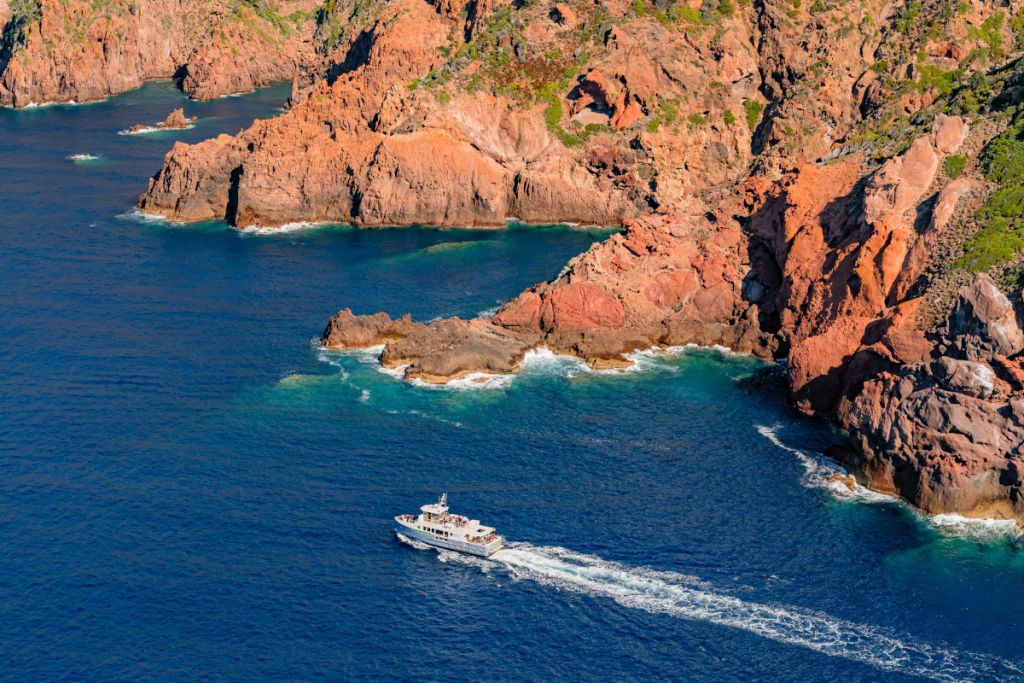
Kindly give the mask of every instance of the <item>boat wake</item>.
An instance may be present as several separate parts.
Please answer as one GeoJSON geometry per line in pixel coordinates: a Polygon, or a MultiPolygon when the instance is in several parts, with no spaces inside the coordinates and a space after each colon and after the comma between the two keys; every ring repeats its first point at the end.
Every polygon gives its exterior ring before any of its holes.
{"type": "MultiPolygon", "coordinates": [[[[718,591],[695,577],[675,573],[632,567],[558,547],[536,547],[526,543],[511,543],[487,560],[449,551],[439,551],[440,560],[475,566],[485,571],[502,570],[515,580],[527,580],[556,589],[611,599],[626,607],[739,629],[775,641],[807,648],[825,654],[861,662],[881,669],[943,681],[984,680],[1004,680],[1021,676],[1024,671],[1012,662],[993,656],[924,643],[884,628],[838,619],[823,613],[789,606],[746,601],[718,591]]],[[[402,538],[405,542],[419,549],[429,549],[427,545],[402,538]]]]}

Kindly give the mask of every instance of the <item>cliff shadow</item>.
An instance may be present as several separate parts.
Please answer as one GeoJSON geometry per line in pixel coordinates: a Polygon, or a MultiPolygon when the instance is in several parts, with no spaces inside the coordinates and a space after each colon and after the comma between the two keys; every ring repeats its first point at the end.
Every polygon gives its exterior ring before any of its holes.
{"type": "Polygon", "coordinates": [[[231,225],[235,225],[237,217],[239,194],[239,186],[240,180],[244,172],[242,165],[231,170],[228,191],[228,200],[226,204],[224,219],[231,225]]]}

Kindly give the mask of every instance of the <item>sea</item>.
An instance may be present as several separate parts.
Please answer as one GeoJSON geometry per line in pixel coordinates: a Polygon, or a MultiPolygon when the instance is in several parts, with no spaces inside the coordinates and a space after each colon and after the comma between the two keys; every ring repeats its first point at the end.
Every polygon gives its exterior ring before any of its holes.
{"type": "Polygon", "coordinates": [[[432,319],[486,315],[523,288],[556,276],[568,259],[614,233],[614,229],[513,224],[497,230],[300,225],[239,231],[219,221],[186,225],[139,216],[132,208],[170,147],[240,130],[256,119],[281,115],[287,85],[205,103],[190,102],[168,82],[98,102],[0,112],[0,681],[1004,681],[1024,678],[1024,555],[1011,524],[925,516],[890,498],[829,483],[837,467],[821,454],[844,437],[824,423],[798,415],[786,400],[784,367],[718,349],[672,348],[639,353],[629,371],[598,372],[547,351],[531,353],[521,373],[435,387],[408,383],[379,367],[374,351],[327,352],[316,341],[330,315],[342,308],[432,319]],[[436,500],[447,491],[452,509],[497,527],[509,544],[489,561],[433,550],[395,537],[390,518],[436,500]],[[190,130],[121,135],[133,124],[157,122],[178,105],[200,118],[190,130]]]}

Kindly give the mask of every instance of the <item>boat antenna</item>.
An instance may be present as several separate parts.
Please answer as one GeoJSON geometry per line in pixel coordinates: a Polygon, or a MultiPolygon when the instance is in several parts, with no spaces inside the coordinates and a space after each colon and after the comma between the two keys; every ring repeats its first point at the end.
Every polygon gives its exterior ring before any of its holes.
{"type": "Polygon", "coordinates": [[[439,500],[439,506],[446,507],[447,505],[447,492],[443,492],[439,500]]]}

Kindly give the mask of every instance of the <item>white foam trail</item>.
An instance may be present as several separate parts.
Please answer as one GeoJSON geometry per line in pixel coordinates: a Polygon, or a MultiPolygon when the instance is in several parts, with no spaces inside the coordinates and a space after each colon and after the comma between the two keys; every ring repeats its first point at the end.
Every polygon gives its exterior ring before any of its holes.
{"type": "MultiPolygon", "coordinates": [[[[556,547],[536,547],[523,543],[513,543],[486,560],[441,550],[438,556],[445,562],[458,562],[477,567],[496,566],[505,570],[514,578],[592,596],[609,598],[626,607],[739,629],[775,641],[803,647],[825,654],[865,663],[886,671],[897,672],[943,681],[982,680],[1001,680],[1024,673],[1017,665],[998,657],[927,644],[887,629],[835,618],[820,612],[782,605],[746,601],[715,590],[695,577],[628,566],[556,547]]],[[[404,539],[415,547],[430,547],[404,539]]]]}
{"type": "Polygon", "coordinates": [[[885,503],[901,505],[925,523],[945,533],[977,539],[992,539],[1016,536],[1019,532],[1018,524],[1014,520],[970,518],[955,514],[945,514],[931,515],[911,507],[898,497],[877,492],[859,485],[852,491],[841,481],[827,481],[832,474],[848,475],[848,471],[822,455],[813,455],[784,443],[778,436],[779,425],[768,426],[756,425],[757,431],[777,447],[794,454],[804,466],[805,473],[801,480],[803,486],[829,490],[836,498],[866,503],[885,503]]]}
{"type": "Polygon", "coordinates": [[[100,159],[100,156],[84,153],[80,153],[78,154],[73,154],[66,157],[66,159],[76,162],[94,161],[100,159]]]}
{"type": "MultiPolygon", "coordinates": [[[[825,489],[833,492],[837,497],[852,498],[856,492],[851,491],[843,482],[828,481],[828,477],[835,475],[848,476],[848,471],[836,463],[823,456],[813,455],[784,443],[778,436],[780,425],[776,424],[771,426],[755,425],[756,430],[774,445],[779,448],[795,455],[806,471],[800,481],[805,487],[825,489]]],[[[873,495],[882,497],[886,502],[891,501],[891,497],[876,493],[873,495]]],[[[863,487],[857,486],[858,491],[863,487]]]]}
{"type": "Polygon", "coordinates": [[[360,395],[357,399],[360,402],[364,403],[368,402],[371,396],[370,390],[363,388],[360,395]]]}

